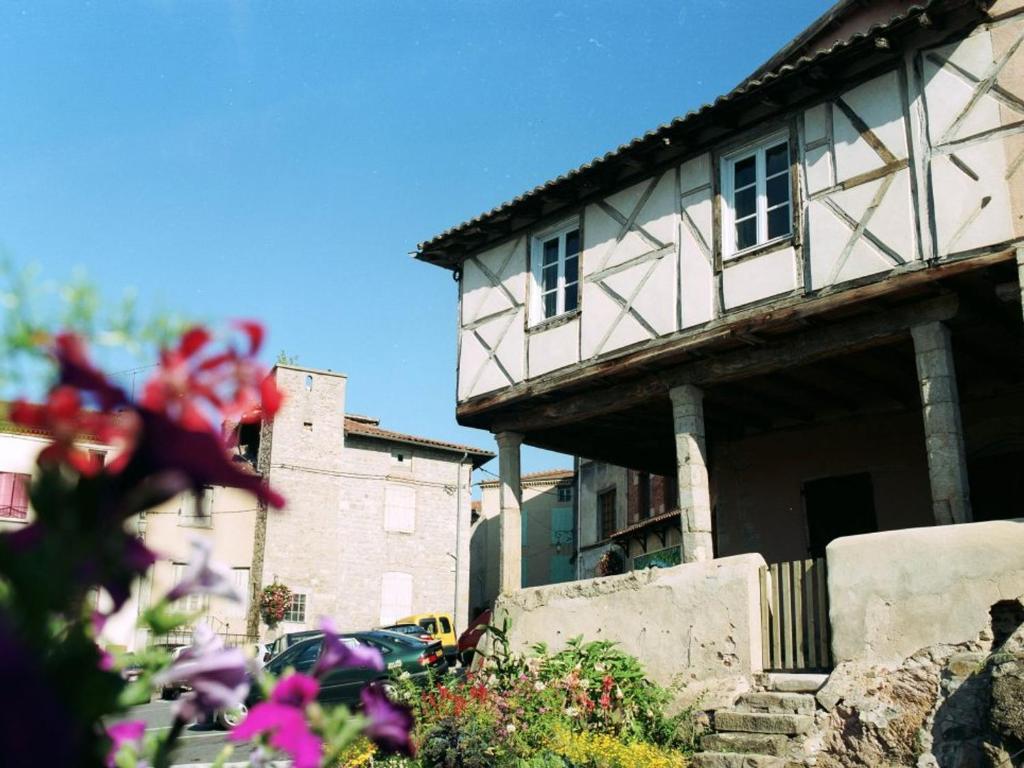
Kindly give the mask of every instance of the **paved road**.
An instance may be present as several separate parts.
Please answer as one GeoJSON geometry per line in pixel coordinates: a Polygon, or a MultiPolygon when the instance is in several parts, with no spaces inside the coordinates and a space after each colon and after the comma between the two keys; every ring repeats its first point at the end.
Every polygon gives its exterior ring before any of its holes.
{"type": "MultiPolygon", "coordinates": [[[[173,754],[174,765],[212,763],[227,742],[226,732],[204,725],[192,724],[185,729],[178,742],[179,746],[173,754]]],[[[122,719],[132,720],[143,719],[147,724],[147,732],[152,731],[156,732],[169,730],[173,719],[171,711],[172,703],[157,699],[153,702],[135,707],[122,719]]],[[[253,750],[245,745],[237,745],[229,761],[245,761],[247,756],[253,750]]]]}

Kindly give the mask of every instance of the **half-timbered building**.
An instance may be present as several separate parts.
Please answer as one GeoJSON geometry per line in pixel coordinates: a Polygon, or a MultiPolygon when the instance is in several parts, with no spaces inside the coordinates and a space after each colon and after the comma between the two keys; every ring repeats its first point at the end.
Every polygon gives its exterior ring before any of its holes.
{"type": "Polygon", "coordinates": [[[417,258],[453,271],[459,284],[457,417],[460,423],[489,430],[498,438],[502,484],[502,590],[520,589],[519,452],[523,443],[676,479],[682,562],[756,551],[771,563],[815,557],[838,535],[1019,516],[1024,505],[1019,468],[1024,457],[1021,279],[1024,228],[1024,6],[1019,0],[918,2],[843,0],[729,93],[418,246],[417,258]]]}

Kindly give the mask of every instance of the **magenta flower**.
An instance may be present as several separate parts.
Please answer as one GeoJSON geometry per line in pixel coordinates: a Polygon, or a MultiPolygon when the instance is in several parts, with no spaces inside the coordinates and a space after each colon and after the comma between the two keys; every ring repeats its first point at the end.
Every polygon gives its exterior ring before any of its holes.
{"type": "Polygon", "coordinates": [[[318,677],[334,669],[359,667],[382,671],[385,667],[382,655],[377,649],[360,643],[350,638],[340,638],[330,618],[321,618],[320,627],[324,634],[323,649],[312,674],[318,677]]]}
{"type": "Polygon", "coordinates": [[[409,709],[403,705],[392,702],[379,684],[370,684],[363,688],[360,695],[364,711],[370,722],[364,729],[364,735],[371,739],[383,753],[397,753],[412,756],[415,750],[410,735],[413,725],[413,719],[409,709]]]}
{"type": "Polygon", "coordinates": [[[192,537],[190,543],[192,554],[181,581],[173,587],[167,595],[167,599],[172,602],[189,595],[205,594],[223,597],[236,602],[243,602],[243,596],[233,582],[231,570],[224,564],[211,559],[212,545],[208,538],[192,537]]]}
{"type": "Polygon", "coordinates": [[[132,745],[135,752],[140,753],[145,729],[145,721],[137,720],[117,723],[107,727],[107,734],[112,743],[106,758],[106,768],[115,768],[115,757],[126,744],[132,745]]]}
{"type": "Polygon", "coordinates": [[[236,708],[245,698],[250,688],[245,656],[241,648],[223,648],[223,640],[203,623],[195,628],[192,644],[169,667],[154,678],[154,684],[161,685],[171,682],[185,683],[192,689],[176,704],[176,713],[178,717],[189,720],[221,710],[236,708]]]}
{"type": "Polygon", "coordinates": [[[270,701],[259,703],[252,708],[243,722],[233,729],[228,738],[235,741],[244,741],[260,734],[269,734],[269,745],[289,754],[294,762],[294,768],[317,768],[323,751],[322,739],[310,730],[305,718],[305,708],[314,701],[319,689],[319,684],[314,678],[298,673],[294,673],[278,681],[272,693],[270,701]]]}

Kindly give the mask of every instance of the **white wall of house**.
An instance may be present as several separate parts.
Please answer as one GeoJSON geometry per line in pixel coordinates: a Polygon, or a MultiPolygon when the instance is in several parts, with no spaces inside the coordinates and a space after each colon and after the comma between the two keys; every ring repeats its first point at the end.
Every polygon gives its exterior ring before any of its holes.
{"type": "MultiPolygon", "coordinates": [[[[772,299],[799,299],[809,292],[848,287],[856,281],[919,269],[928,259],[959,259],[979,249],[1006,246],[1024,237],[1024,134],[1014,126],[1024,115],[996,90],[982,89],[989,77],[1018,100],[1024,95],[1024,47],[1016,47],[1024,30],[1021,14],[975,28],[967,37],[918,50],[905,60],[830,99],[731,136],[714,148],[572,213],[538,221],[533,228],[470,257],[462,266],[458,398],[460,402],[589,364],[647,343],[655,345],[772,299]],[[732,219],[741,214],[733,163],[770,137],[788,147],[789,174],[775,183],[776,194],[788,187],[790,233],[771,239],[767,228],[756,246],[736,250],[732,219]],[[547,320],[538,311],[544,242],[551,228],[579,227],[582,243],[579,259],[579,307],[547,320]]],[[[767,227],[769,174],[759,171],[757,188],[765,207],[757,220],[767,227]]]]}

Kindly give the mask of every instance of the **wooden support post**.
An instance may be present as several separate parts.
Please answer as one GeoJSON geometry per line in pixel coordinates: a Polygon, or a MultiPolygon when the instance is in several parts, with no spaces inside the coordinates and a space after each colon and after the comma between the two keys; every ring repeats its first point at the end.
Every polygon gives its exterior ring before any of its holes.
{"type": "Polygon", "coordinates": [[[500,502],[499,569],[499,591],[503,593],[520,590],[522,586],[521,478],[520,461],[520,450],[523,439],[523,434],[511,432],[500,432],[495,435],[499,450],[500,502]]]}
{"type": "Polygon", "coordinates": [[[941,322],[930,322],[911,328],[920,388],[933,507],[936,524],[964,523],[972,520],[969,496],[965,449],[957,384],[949,329],[941,322]]]}
{"type": "Polygon", "coordinates": [[[694,386],[686,384],[670,389],[672,403],[675,433],[679,500],[681,519],[683,563],[710,560],[713,556],[710,492],[707,467],[703,407],[703,391],[694,386]]]}

